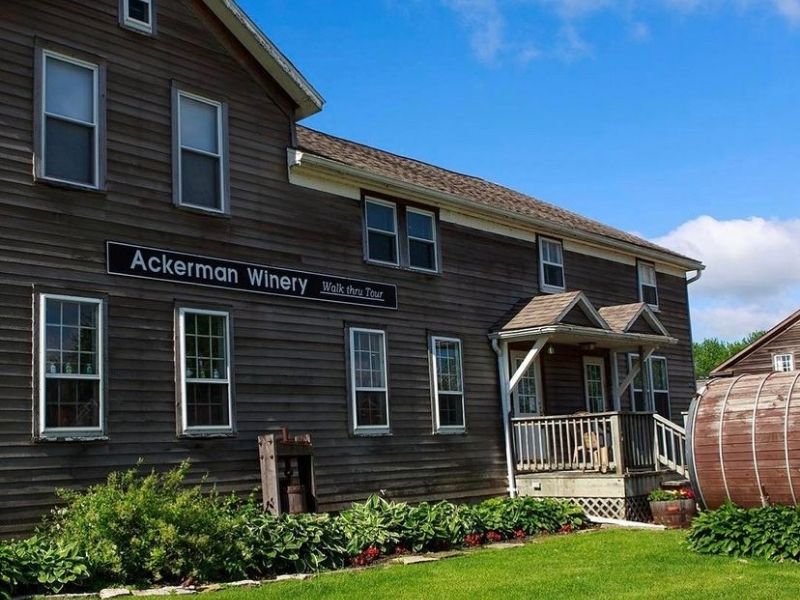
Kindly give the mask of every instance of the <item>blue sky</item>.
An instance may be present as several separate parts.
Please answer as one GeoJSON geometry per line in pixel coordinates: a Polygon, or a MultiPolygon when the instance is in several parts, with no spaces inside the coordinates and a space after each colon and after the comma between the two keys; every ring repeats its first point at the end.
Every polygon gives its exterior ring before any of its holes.
{"type": "Polygon", "coordinates": [[[495,181],[697,256],[709,265],[706,274],[692,289],[694,337],[717,336],[730,339],[770,325],[800,305],[800,60],[800,0],[335,0],[239,0],[242,6],[328,100],[324,111],[304,123],[318,129],[495,181]]]}

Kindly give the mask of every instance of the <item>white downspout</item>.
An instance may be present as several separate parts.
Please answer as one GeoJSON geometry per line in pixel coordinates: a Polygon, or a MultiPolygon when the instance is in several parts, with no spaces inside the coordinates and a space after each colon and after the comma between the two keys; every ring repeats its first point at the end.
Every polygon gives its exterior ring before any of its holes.
{"type": "Polygon", "coordinates": [[[689,285],[697,281],[702,277],[703,271],[702,269],[698,269],[694,275],[686,280],[687,285],[689,285]]]}
{"type": "Polygon", "coordinates": [[[517,496],[517,492],[515,476],[515,470],[510,423],[509,417],[510,413],[510,402],[508,390],[509,375],[508,371],[507,352],[507,342],[503,342],[502,349],[496,338],[491,340],[492,347],[498,358],[498,371],[500,382],[501,413],[504,431],[508,487],[508,491],[511,498],[517,496]]]}

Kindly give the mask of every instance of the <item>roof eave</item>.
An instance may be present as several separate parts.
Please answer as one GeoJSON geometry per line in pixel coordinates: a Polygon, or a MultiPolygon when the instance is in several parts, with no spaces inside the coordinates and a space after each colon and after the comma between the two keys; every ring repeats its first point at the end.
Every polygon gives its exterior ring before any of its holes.
{"type": "Polygon", "coordinates": [[[639,257],[648,258],[678,267],[686,271],[702,271],[706,267],[699,261],[678,256],[667,251],[661,252],[657,250],[598,234],[561,225],[498,207],[493,207],[453,194],[440,191],[392,177],[377,174],[363,168],[356,167],[304,151],[295,150],[294,162],[290,161],[290,169],[309,167],[352,179],[356,185],[365,183],[382,186],[387,189],[413,193],[420,197],[432,199],[444,205],[455,207],[467,207],[477,212],[501,217],[518,222],[522,222],[544,231],[632,253],[639,257]]]}
{"type": "Polygon", "coordinates": [[[298,120],[315,114],[322,110],[325,101],[322,97],[291,62],[269,39],[236,3],[234,0],[202,0],[205,4],[222,22],[297,105],[295,115],[298,120]]]}
{"type": "Polygon", "coordinates": [[[613,339],[619,341],[639,342],[643,345],[674,345],[679,342],[676,338],[654,335],[630,333],[623,333],[577,326],[558,324],[528,328],[524,328],[510,331],[499,331],[488,334],[490,339],[511,340],[546,335],[556,335],[560,333],[568,333],[603,339],[613,339]]]}

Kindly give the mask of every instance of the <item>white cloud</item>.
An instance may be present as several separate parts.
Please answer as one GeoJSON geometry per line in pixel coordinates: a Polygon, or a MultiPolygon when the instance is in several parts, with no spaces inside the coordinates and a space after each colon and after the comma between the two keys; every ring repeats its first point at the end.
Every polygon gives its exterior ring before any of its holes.
{"type": "Polygon", "coordinates": [[[731,220],[718,220],[709,216],[702,216],[685,223],[655,242],[703,261],[707,268],[700,280],[690,286],[694,332],[697,340],[706,337],[719,337],[725,339],[738,339],[756,329],[767,329],[800,306],[800,220],[771,220],[755,217],[731,220]]]}
{"type": "Polygon", "coordinates": [[[505,43],[505,30],[506,24],[497,0],[444,0],[444,4],[458,14],[470,33],[470,44],[473,52],[480,61],[488,64],[495,63],[505,43]]]}

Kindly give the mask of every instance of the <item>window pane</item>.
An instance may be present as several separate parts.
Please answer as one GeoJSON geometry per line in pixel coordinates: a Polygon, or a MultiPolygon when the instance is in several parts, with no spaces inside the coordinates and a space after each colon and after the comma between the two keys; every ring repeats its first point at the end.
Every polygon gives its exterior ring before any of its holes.
{"type": "Polygon", "coordinates": [[[219,154],[218,143],[218,107],[180,95],[180,111],[181,145],[215,154],[219,154]]]}
{"type": "Polygon", "coordinates": [[[386,426],[388,423],[386,412],[386,392],[370,391],[356,391],[356,398],[357,426],[386,426]]]}
{"type": "MultiPolygon", "coordinates": [[[[517,397],[518,405],[518,409],[521,414],[538,413],[538,407],[536,386],[535,369],[533,365],[530,365],[521,378],[515,393],[517,397]]],[[[519,368],[524,359],[519,358],[514,361],[515,370],[519,368]]]]}
{"type": "Polygon", "coordinates": [[[659,359],[651,359],[651,363],[653,386],[654,391],[667,391],[668,389],[667,368],[666,361],[659,359]]]}
{"type": "Polygon", "coordinates": [[[353,364],[356,388],[385,388],[384,355],[384,339],[381,333],[357,331],[353,335],[353,364]]]}
{"type": "Polygon", "coordinates": [[[45,384],[45,428],[94,428],[99,426],[99,381],[93,380],[56,379],[48,378],[45,384]]]}
{"type": "Polygon", "coordinates": [[[439,394],[439,422],[440,426],[451,426],[464,427],[462,395],[458,394],[439,394]]]}
{"type": "Polygon", "coordinates": [[[186,389],[187,396],[186,401],[187,427],[215,426],[229,426],[228,393],[228,385],[217,383],[187,383],[186,389]]]}
{"type": "Polygon", "coordinates": [[[45,176],[62,180],[90,185],[94,185],[94,128],[64,121],[56,118],[46,117],[45,176]]]}
{"type": "Polygon", "coordinates": [[[430,270],[436,270],[436,259],[435,244],[412,239],[409,239],[409,258],[410,266],[430,270]]]}
{"type": "Polygon", "coordinates": [[[407,213],[408,235],[412,237],[421,238],[432,241],[434,239],[433,226],[433,216],[417,213],[409,210],[407,213]]]}
{"type": "Polygon", "coordinates": [[[48,113],[55,114],[90,123],[94,123],[94,70],[48,56],[46,60],[45,85],[45,108],[48,113]]]}
{"type": "Polygon", "coordinates": [[[149,2],[142,0],[128,0],[128,17],[135,20],[145,23],[150,23],[150,10],[149,2]]]}
{"type": "Polygon", "coordinates": [[[372,260],[377,260],[392,263],[397,263],[396,243],[396,239],[393,235],[381,233],[374,231],[368,231],[368,258],[372,260]]]}
{"type": "Polygon", "coordinates": [[[221,210],[221,200],[219,158],[211,157],[186,150],[181,150],[181,177],[182,187],[181,202],[190,205],[221,210]]]}
{"type": "Polygon", "coordinates": [[[642,289],[642,301],[652,306],[658,306],[657,288],[647,285],[643,285],[641,289],[642,289]]]}
{"type": "Polygon", "coordinates": [[[436,340],[436,360],[437,362],[438,388],[440,392],[459,392],[463,391],[461,376],[461,357],[460,344],[453,341],[444,341],[436,340]]]}
{"type": "Polygon", "coordinates": [[[543,265],[544,279],[544,284],[548,286],[563,288],[564,284],[563,267],[547,264],[543,265]]]}
{"type": "Polygon", "coordinates": [[[395,228],[395,215],[394,208],[385,205],[367,202],[367,224],[370,229],[377,229],[392,233],[396,233],[395,228]]]}
{"type": "Polygon", "coordinates": [[[655,270],[654,266],[646,263],[639,263],[639,276],[641,284],[656,287],[656,277],[655,270]]]}
{"type": "Polygon", "coordinates": [[[547,240],[542,240],[542,259],[546,262],[556,263],[560,265],[563,264],[562,247],[560,243],[547,240]]]}

